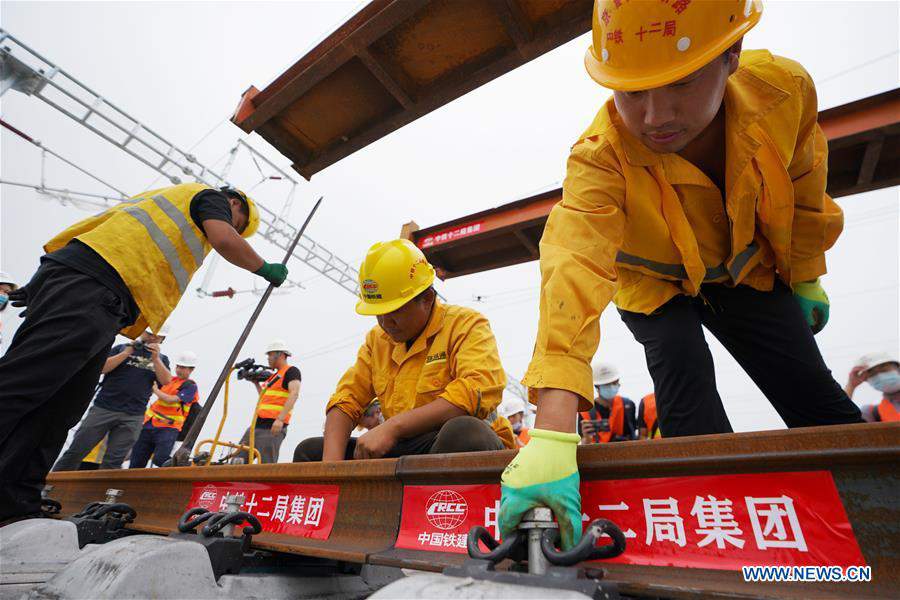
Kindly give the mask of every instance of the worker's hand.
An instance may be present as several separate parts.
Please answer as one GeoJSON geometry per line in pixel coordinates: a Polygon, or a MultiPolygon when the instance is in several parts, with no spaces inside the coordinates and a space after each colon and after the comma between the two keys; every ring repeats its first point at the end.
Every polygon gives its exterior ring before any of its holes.
{"type": "Polygon", "coordinates": [[[399,441],[392,427],[386,422],[380,426],[368,431],[357,439],[354,454],[354,459],[366,459],[381,458],[391,450],[399,441]]]}
{"type": "Polygon", "coordinates": [[[593,420],[585,419],[580,422],[581,434],[582,438],[587,442],[585,443],[591,443],[588,441],[594,439],[594,434],[596,433],[596,429],[593,420]]]}
{"type": "Polygon", "coordinates": [[[822,330],[828,322],[829,316],[830,303],[826,293],[822,287],[819,278],[812,281],[793,284],[793,293],[803,312],[806,319],[814,334],[816,334],[822,330]]]}
{"type": "Polygon", "coordinates": [[[854,366],[850,372],[848,378],[847,388],[850,390],[855,390],[859,386],[866,381],[867,378],[864,374],[866,370],[866,366],[854,366]]]}
{"type": "Polygon", "coordinates": [[[279,263],[270,263],[264,262],[262,267],[255,271],[254,274],[258,275],[276,287],[278,287],[286,280],[288,272],[287,266],[279,263]]]}
{"type": "Polygon", "coordinates": [[[156,382],[155,381],[152,385],[152,393],[158,396],[160,391],[158,386],[156,382]]]}
{"type": "Polygon", "coordinates": [[[151,358],[155,360],[159,357],[160,349],[160,343],[149,343],[145,346],[151,353],[151,358]]]}
{"type": "Polygon", "coordinates": [[[276,435],[282,432],[284,426],[284,422],[280,418],[276,418],[273,423],[271,427],[271,433],[276,435]]]}
{"type": "Polygon", "coordinates": [[[576,458],[576,451],[579,439],[577,434],[538,429],[529,431],[531,438],[530,443],[522,448],[505,469],[501,479],[501,500],[499,512],[499,524],[501,536],[505,538],[513,534],[526,512],[533,508],[543,506],[549,507],[558,521],[564,550],[569,550],[582,536],[581,500],[579,489],[580,478],[576,458]]]}

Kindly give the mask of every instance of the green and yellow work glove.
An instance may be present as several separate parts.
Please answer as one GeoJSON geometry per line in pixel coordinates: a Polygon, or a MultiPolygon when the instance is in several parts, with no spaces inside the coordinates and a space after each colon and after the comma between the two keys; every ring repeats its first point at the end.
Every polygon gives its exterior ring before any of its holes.
{"type": "Polygon", "coordinates": [[[270,263],[264,262],[263,266],[253,272],[278,288],[286,279],[288,273],[288,269],[285,265],[278,263],[270,263]]]}
{"type": "Polygon", "coordinates": [[[824,328],[828,321],[829,317],[830,303],[828,297],[821,284],[818,278],[812,281],[793,284],[793,293],[803,312],[806,319],[814,334],[816,334],[824,328]]]}
{"type": "Polygon", "coordinates": [[[580,438],[577,434],[538,429],[529,431],[532,439],[518,453],[505,469],[501,479],[501,499],[498,519],[501,535],[504,539],[513,534],[526,512],[535,507],[545,506],[551,509],[559,524],[563,550],[569,550],[582,536],[581,501],[579,487],[580,479],[576,457],[576,451],[580,438]]]}

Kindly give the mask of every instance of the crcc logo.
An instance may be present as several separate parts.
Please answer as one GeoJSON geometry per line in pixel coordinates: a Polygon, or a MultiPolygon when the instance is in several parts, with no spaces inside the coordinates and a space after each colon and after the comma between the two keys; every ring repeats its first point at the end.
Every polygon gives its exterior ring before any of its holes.
{"type": "Polygon", "coordinates": [[[450,530],[462,525],[466,517],[468,508],[464,497],[456,491],[450,490],[440,490],[432,495],[426,503],[426,516],[430,524],[439,530],[450,530]]]}

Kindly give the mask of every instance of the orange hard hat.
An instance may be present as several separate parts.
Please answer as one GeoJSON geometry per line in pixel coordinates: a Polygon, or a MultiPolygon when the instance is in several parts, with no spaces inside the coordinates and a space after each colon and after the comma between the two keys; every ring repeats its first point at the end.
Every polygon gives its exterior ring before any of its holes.
{"type": "Polygon", "coordinates": [[[660,87],[676,81],[705,66],[745,35],[761,19],[762,3],[758,0],[595,0],[592,22],[592,43],[585,55],[585,67],[592,78],[602,86],[619,91],[638,91],[660,87]]]}

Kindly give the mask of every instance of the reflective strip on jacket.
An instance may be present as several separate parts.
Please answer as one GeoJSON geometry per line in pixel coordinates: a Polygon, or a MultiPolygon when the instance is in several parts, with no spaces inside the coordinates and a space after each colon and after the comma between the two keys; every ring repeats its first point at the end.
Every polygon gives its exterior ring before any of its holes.
{"type": "MultiPolygon", "coordinates": [[[[443,304],[436,300],[432,314],[425,329],[408,350],[405,343],[395,343],[378,325],[370,330],[358,352],[356,363],[346,371],[326,407],[326,412],[336,406],[356,423],[373,398],[379,398],[382,413],[386,419],[430,403],[439,397],[480,419],[485,419],[498,407],[506,381],[495,340],[488,321],[483,315],[469,308],[443,304]]],[[[497,433],[499,425],[496,419],[491,425],[497,433]]]]}
{"type": "Polygon", "coordinates": [[[656,403],[655,394],[649,394],[642,399],[642,413],[643,421],[642,425],[647,429],[647,437],[650,439],[657,439],[662,437],[658,424],[657,408],[656,403]]]}
{"type": "Polygon", "coordinates": [[[74,224],[50,240],[44,247],[45,252],[50,253],[63,247],[73,239],[77,239],[90,247],[117,271],[131,293],[141,313],[134,326],[121,330],[123,334],[134,339],[148,327],[154,331],[159,330],[186,290],[192,276],[199,268],[211,248],[204,234],[193,221],[190,215],[190,204],[194,195],[211,187],[203,184],[189,183],[149,191],[129,199],[105,211],[74,224]]]}
{"type": "MultiPolygon", "coordinates": [[[[198,390],[189,403],[184,403],[179,399],[172,402],[159,398],[151,404],[145,413],[144,423],[151,420],[153,427],[164,428],[173,428],[181,432],[190,406],[199,400],[198,390]]],[[[177,396],[182,385],[189,380],[175,376],[159,390],[168,395],[177,396]]]]}
{"type": "Polygon", "coordinates": [[[742,52],[740,67],[727,81],[725,94],[726,146],[725,203],[717,186],[696,167],[676,154],[656,154],[627,132],[610,98],[570,153],[561,202],[552,209],[540,245],[541,288],[540,317],[534,355],[523,383],[530,388],[561,388],[581,395],[581,406],[588,409],[593,393],[590,363],[600,339],[599,316],[611,300],[621,309],[649,315],[676,295],[697,296],[703,282],[719,282],[731,286],[743,284],[765,292],[773,289],[775,275],[787,284],[814,279],[826,272],[824,252],[835,243],[844,223],[841,210],[826,193],[827,142],[817,122],[816,90],[809,76],[799,64],[762,50],[742,52]]]}
{"type": "MultiPolygon", "coordinates": [[[[287,371],[291,366],[286,364],[270,377],[262,386],[264,389],[257,407],[257,414],[258,418],[263,418],[276,419],[281,413],[291,393],[284,384],[284,377],[287,371]]],[[[283,422],[289,424],[292,414],[292,409],[287,415],[283,422]]]]}

